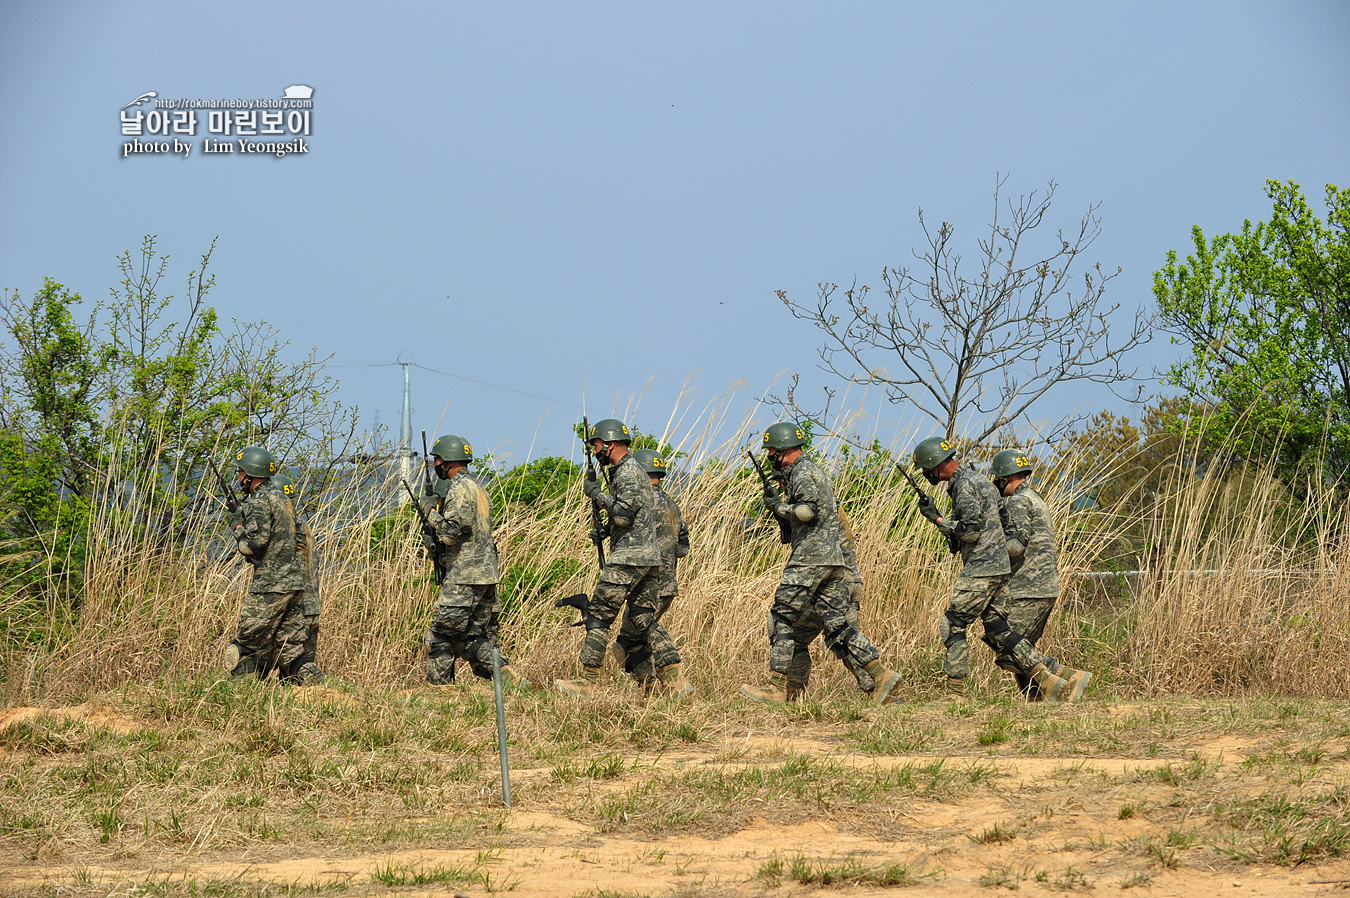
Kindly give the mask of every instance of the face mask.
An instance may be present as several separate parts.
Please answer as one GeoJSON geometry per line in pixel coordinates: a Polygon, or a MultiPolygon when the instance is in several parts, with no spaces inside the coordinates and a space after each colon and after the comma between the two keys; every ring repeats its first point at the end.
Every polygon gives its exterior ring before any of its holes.
{"type": "Polygon", "coordinates": [[[782,465],[783,463],[781,455],[775,453],[770,456],[770,463],[773,470],[778,471],[782,469],[782,465]]]}
{"type": "Polygon", "coordinates": [[[443,462],[438,462],[433,465],[437,478],[443,480],[449,477],[448,465],[443,462]]]}
{"type": "Polygon", "coordinates": [[[992,481],[1001,495],[1005,492],[1008,480],[1004,478],[997,478],[992,481]]]}
{"type": "Polygon", "coordinates": [[[935,469],[933,470],[927,470],[923,471],[923,475],[928,482],[932,485],[936,485],[940,482],[935,469]]]}

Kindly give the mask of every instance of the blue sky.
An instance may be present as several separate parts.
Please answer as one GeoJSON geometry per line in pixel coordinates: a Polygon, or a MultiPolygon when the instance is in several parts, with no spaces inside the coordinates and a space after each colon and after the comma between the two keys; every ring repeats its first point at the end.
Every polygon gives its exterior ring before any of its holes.
{"type": "MultiPolygon", "coordinates": [[[[1215,234],[1268,214],[1264,179],[1296,179],[1315,197],[1325,182],[1350,183],[1350,5],[1342,3],[820,3],[652,4],[52,3],[7,1],[0,13],[0,284],[30,295],[50,275],[93,302],[118,280],[114,258],[152,232],[171,256],[174,291],[217,235],[215,307],[226,317],[269,320],[298,348],[333,354],[343,400],[396,429],[403,377],[397,367],[359,367],[409,359],[460,378],[413,369],[414,429],[454,430],[506,457],[573,450],[569,428],[584,394],[593,419],[643,392],[636,424],[660,430],[687,379],[704,401],[743,381],[746,397],[759,395],[785,370],[819,385],[813,330],[788,316],[773,291],[809,298],[819,281],[875,283],[883,266],[907,263],[921,239],[915,212],[953,222],[969,248],[988,219],[996,171],[1014,194],[1059,184],[1053,223],[1069,228],[1097,201],[1104,229],[1088,260],[1125,269],[1107,295],[1127,308],[1151,303],[1150,280],[1168,248],[1185,249],[1193,223],[1215,234]],[[264,156],[120,157],[119,109],[146,90],[184,99],[277,97],[292,83],[315,87],[310,153],[278,160],[264,156]]],[[[1108,392],[1065,388],[1046,409],[1121,407],[1108,392]]],[[[1169,363],[1176,351],[1161,335],[1135,357],[1144,374],[1169,363]]],[[[883,421],[912,422],[910,408],[885,406],[883,421]]]]}

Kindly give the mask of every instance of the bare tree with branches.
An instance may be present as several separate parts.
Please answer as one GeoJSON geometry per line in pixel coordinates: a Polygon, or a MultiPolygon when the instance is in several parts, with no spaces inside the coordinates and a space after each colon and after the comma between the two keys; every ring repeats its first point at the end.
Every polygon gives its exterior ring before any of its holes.
{"type": "MultiPolygon", "coordinates": [[[[1114,387],[1134,378],[1137,370],[1124,368],[1124,355],[1150,337],[1154,318],[1140,306],[1129,323],[1110,320],[1121,306],[1103,301],[1107,286],[1121,271],[1105,272],[1099,262],[1078,277],[1071,269],[1102,232],[1097,204],[1091,205],[1074,232],[1057,231],[1048,252],[1032,252],[1028,246],[1046,219],[1057,186],[1052,181],[1044,191],[1001,202],[1006,175],[996,179],[993,222],[978,243],[977,265],[972,272],[953,245],[955,227],[946,221],[933,233],[918,212],[927,242],[915,268],[883,268],[884,302],[870,302],[870,287],[855,282],[839,296],[837,284],[821,283],[815,303],[800,303],[781,290],[776,293],[794,317],[811,322],[825,334],[820,367],[853,384],[882,386],[891,402],[909,401],[954,437],[963,418],[973,422],[975,445],[1030,418],[1027,411],[1059,382],[1086,381],[1114,387]]],[[[827,387],[825,412],[811,413],[801,409],[794,394],[799,381],[795,376],[783,404],[798,414],[823,424],[836,391],[827,387]]],[[[1053,440],[1078,420],[1065,415],[1040,437],[1053,440]]]]}

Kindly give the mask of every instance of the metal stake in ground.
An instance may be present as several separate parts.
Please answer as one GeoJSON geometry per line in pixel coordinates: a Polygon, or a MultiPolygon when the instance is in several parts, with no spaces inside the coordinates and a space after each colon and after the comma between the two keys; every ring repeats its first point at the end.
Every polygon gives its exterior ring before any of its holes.
{"type": "Polygon", "coordinates": [[[501,652],[494,645],[492,657],[493,684],[495,699],[499,754],[501,770],[502,791],[505,808],[512,807],[506,731],[501,673],[501,652]]]}

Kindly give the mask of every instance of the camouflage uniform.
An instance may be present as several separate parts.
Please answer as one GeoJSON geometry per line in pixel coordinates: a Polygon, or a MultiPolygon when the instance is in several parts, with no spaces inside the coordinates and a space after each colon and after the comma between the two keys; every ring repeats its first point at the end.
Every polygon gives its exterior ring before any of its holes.
{"type": "Polygon", "coordinates": [[[801,521],[794,512],[775,516],[790,528],[791,553],[769,612],[770,670],[788,677],[792,689],[804,688],[810,671],[809,643],[823,631],[827,647],[852,671],[879,659],[877,649],[857,627],[842,536],[841,522],[830,477],[822,468],[803,453],[792,464],[782,466],[786,494],[783,507],[807,506],[814,512],[810,521],[801,521]]]}
{"type": "Polygon", "coordinates": [[[955,583],[949,607],[941,622],[941,633],[946,652],[943,670],[950,679],[965,679],[969,674],[969,650],[965,635],[968,627],[976,618],[984,622],[984,641],[997,652],[1006,652],[1024,673],[1046,660],[1008,622],[1010,602],[1007,586],[1011,568],[1004,535],[1006,514],[996,488],[988,479],[977,474],[968,464],[962,463],[955,470],[947,487],[954,509],[950,518],[944,518],[938,527],[962,557],[962,568],[955,583]]]}
{"type": "Polygon", "coordinates": [[[629,646],[637,646],[636,651],[640,658],[631,664],[625,656],[625,667],[638,681],[649,681],[655,674],[655,668],[679,662],[679,655],[668,632],[659,622],[678,594],[677,570],[678,560],[686,556],[690,550],[689,533],[678,504],[658,483],[652,485],[653,500],[659,519],[656,535],[661,561],[657,577],[657,589],[656,624],[648,630],[645,652],[640,645],[636,629],[629,615],[625,615],[617,641],[626,654],[629,646]]]}
{"type": "MultiPolygon", "coordinates": [[[[500,609],[496,586],[500,581],[497,550],[492,533],[492,511],[489,496],[467,471],[462,469],[449,479],[445,497],[429,511],[428,518],[436,532],[437,552],[446,572],[440,595],[434,605],[432,622],[425,636],[428,682],[434,684],[453,683],[456,658],[465,658],[478,678],[492,678],[492,651],[496,647],[500,609]]],[[[502,666],[509,663],[503,656],[502,666]]]]}
{"type": "MultiPolygon", "coordinates": [[[[1011,496],[1002,499],[1007,517],[1005,537],[1023,547],[1023,551],[1010,559],[1012,573],[1008,585],[1010,608],[1007,615],[1010,625],[1034,647],[1042,634],[1059,592],[1056,542],[1049,508],[1044,499],[1023,481],[1011,496]]],[[[1026,674],[1018,670],[1011,656],[1001,652],[997,663],[1000,667],[1013,671],[1020,689],[1032,699],[1039,698],[1039,689],[1026,674]]],[[[1047,666],[1054,672],[1059,672],[1060,664],[1054,659],[1046,659],[1047,666]]]]}
{"type": "Polygon", "coordinates": [[[619,642],[627,654],[625,668],[634,674],[639,664],[648,659],[657,668],[680,663],[680,657],[672,641],[658,622],[662,563],[658,531],[669,522],[656,505],[650,479],[631,452],[608,471],[609,492],[600,492],[596,500],[610,515],[610,552],[593,592],[585,619],[586,636],[578,659],[584,668],[597,669],[602,666],[613,622],[623,610],[619,642]]]}
{"type": "Polygon", "coordinates": [[[295,513],[289,497],[268,479],[263,481],[245,501],[243,507],[243,523],[235,531],[238,551],[254,567],[251,583],[241,609],[238,634],[235,640],[241,658],[232,671],[236,676],[256,672],[263,676],[274,667],[286,673],[296,669],[304,652],[308,632],[302,597],[306,586],[304,565],[297,552],[295,513]]]}

